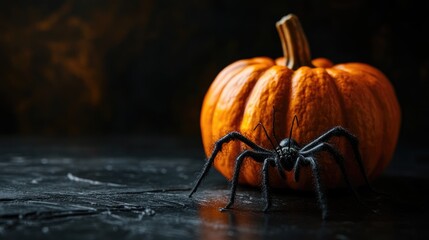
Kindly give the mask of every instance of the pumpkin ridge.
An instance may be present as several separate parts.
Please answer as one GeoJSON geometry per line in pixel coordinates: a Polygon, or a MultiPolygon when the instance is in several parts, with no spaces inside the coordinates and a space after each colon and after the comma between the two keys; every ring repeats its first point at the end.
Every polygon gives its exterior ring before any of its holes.
{"type": "Polygon", "coordinates": [[[385,121],[381,121],[383,128],[380,132],[382,140],[381,146],[387,146],[392,149],[381,148],[379,159],[375,160],[377,165],[369,169],[373,170],[367,174],[370,177],[378,176],[391,160],[394,150],[394,146],[396,146],[399,133],[399,127],[395,123],[399,125],[400,124],[400,109],[398,101],[397,103],[395,92],[393,87],[385,75],[377,69],[367,64],[361,63],[345,63],[334,67],[347,72],[348,74],[355,75],[357,74],[364,75],[367,83],[365,84],[371,92],[372,96],[376,101],[380,111],[385,112],[387,111],[390,116],[388,122],[385,121]],[[392,122],[391,119],[399,119],[398,122],[392,122]],[[383,99],[387,99],[390,101],[383,101],[383,99]],[[395,131],[394,133],[390,133],[391,131],[395,131]]]}
{"type": "MultiPolygon", "coordinates": [[[[250,93],[248,95],[245,104],[242,106],[248,106],[248,104],[250,97],[256,89],[255,90],[255,86],[265,75],[269,72],[273,72],[270,77],[271,79],[275,77],[281,79],[277,81],[287,81],[289,82],[288,93],[286,97],[284,98],[286,99],[288,104],[284,109],[289,109],[291,89],[291,83],[292,85],[291,77],[294,71],[287,68],[287,67],[275,65],[268,68],[262,73],[261,73],[259,77],[255,83],[254,87],[250,93]],[[287,75],[289,76],[285,77],[277,76],[281,74],[287,75]],[[283,73],[277,73],[279,72],[274,70],[277,69],[283,73]],[[287,73],[289,71],[292,73],[287,73]]],[[[275,108],[277,106],[264,106],[266,107],[262,109],[267,109],[267,111],[270,111],[270,119],[272,112],[274,107],[276,112],[279,109],[275,108]]],[[[270,125],[264,127],[268,128],[272,127],[270,122],[270,125]]],[[[244,117],[244,110],[243,112],[243,119],[244,117]]],[[[285,111],[278,111],[280,112],[287,112],[285,111]]],[[[277,131],[276,134],[280,134],[277,131]]],[[[283,134],[279,135],[283,137],[283,134]]],[[[277,121],[281,119],[276,119],[277,121]]],[[[281,122],[283,121],[278,121],[281,122]]]]}
{"type": "MultiPolygon", "coordinates": [[[[270,73],[272,75],[268,77],[271,79],[272,82],[275,77],[278,81],[288,81],[289,83],[289,90],[286,97],[284,98],[286,99],[288,104],[283,108],[288,109],[290,102],[289,98],[290,92],[290,87],[291,83],[290,79],[291,73],[288,73],[288,71],[293,72],[291,69],[290,71],[287,67],[275,65],[267,69],[266,70],[265,72],[261,74],[257,82],[261,81],[262,78],[266,76],[263,75],[270,73]],[[290,75],[285,77],[283,75],[290,75]]],[[[273,105],[274,106],[269,106],[270,98],[275,94],[269,93],[271,94],[266,94],[263,96],[267,98],[267,101],[264,101],[265,105],[260,108],[265,109],[269,112],[269,119],[271,119],[271,115],[273,110],[278,111],[278,109],[273,105]]],[[[268,129],[273,127],[271,122],[270,125],[264,126],[268,129]]],[[[249,100],[250,96],[252,93],[251,92],[248,96],[247,101],[249,100]]],[[[285,134],[281,133],[280,136],[284,135],[285,134]]],[[[243,106],[247,106],[248,101],[247,103],[243,106]]],[[[253,91],[252,92],[256,89],[255,88],[251,90],[253,91]]],[[[276,134],[280,134],[277,131],[276,134]]],[[[278,102],[276,101],[271,101],[274,102],[278,102]]],[[[279,120],[281,119],[277,119],[275,120],[279,120]]]]}
{"type": "MultiPolygon", "coordinates": [[[[321,133],[317,133],[316,136],[331,129],[336,126],[343,126],[345,129],[347,125],[347,118],[344,113],[345,111],[345,104],[341,94],[335,78],[324,68],[313,68],[309,71],[314,71],[314,76],[318,79],[324,79],[324,84],[320,83],[320,86],[324,86],[327,90],[325,90],[327,95],[326,98],[330,98],[331,104],[337,108],[335,112],[329,117],[330,119],[326,129],[323,129],[321,133]]],[[[318,160],[325,163],[323,165],[321,162],[320,170],[323,175],[324,181],[329,182],[336,182],[340,185],[344,184],[343,183],[343,179],[341,177],[341,170],[335,162],[333,156],[327,153],[321,153],[320,160],[318,160]],[[338,172],[338,174],[328,174],[334,172],[338,172]]],[[[335,145],[335,146],[341,153],[345,158],[350,150],[351,146],[349,146],[349,143],[341,138],[335,137],[328,141],[335,145]]]]}
{"type": "MultiPolygon", "coordinates": [[[[328,69],[322,68],[326,73],[327,77],[327,80],[331,82],[331,85],[335,94],[335,99],[337,99],[339,108],[340,111],[336,114],[342,118],[340,120],[341,124],[336,124],[334,125],[339,125],[347,129],[349,129],[349,121],[350,121],[346,113],[347,113],[345,104],[345,100],[343,94],[341,94],[340,88],[338,85],[339,83],[337,79],[328,69]]],[[[338,139],[339,144],[338,148],[343,149],[347,152],[342,153],[343,156],[351,156],[354,158],[356,157],[352,154],[346,154],[348,153],[352,153],[352,147],[349,142],[348,142],[343,139],[338,139]]],[[[354,159],[345,159],[345,161],[354,161],[354,159]]],[[[357,163],[353,162],[352,165],[358,167],[357,163]]],[[[346,171],[348,170],[347,167],[347,163],[345,163],[346,167],[346,171]]],[[[336,171],[341,171],[339,167],[336,171]]],[[[346,174],[348,174],[347,171],[346,174]]],[[[336,126],[331,126],[334,127],[336,126]]]]}
{"type": "MultiPolygon", "coordinates": [[[[385,161],[386,155],[385,151],[380,151],[380,155],[377,160],[375,166],[372,170],[372,171],[368,173],[368,177],[370,178],[374,175],[376,175],[384,169],[385,165],[385,161]]],[[[386,134],[389,129],[388,130],[385,121],[380,121],[382,125],[383,129],[382,130],[382,143],[380,143],[381,146],[385,146],[386,141],[386,137],[390,137],[388,136],[390,135],[386,134]]],[[[379,108],[382,110],[384,109],[383,106],[382,101],[377,93],[374,89],[370,88],[370,91],[372,94],[373,99],[375,100],[379,108]]]]}
{"type": "MultiPolygon", "coordinates": [[[[376,91],[379,88],[375,89],[372,87],[370,87],[370,90],[373,96],[381,110],[390,111],[389,107],[389,103],[386,103],[386,102],[382,100],[386,97],[384,92],[376,91]]],[[[382,170],[386,167],[386,163],[390,158],[389,154],[393,154],[391,153],[386,153],[386,150],[383,151],[382,150],[378,162],[373,170],[374,175],[377,175],[382,172],[382,170]]],[[[379,144],[385,147],[387,142],[393,137],[393,138],[397,139],[397,136],[392,135],[394,134],[389,134],[393,129],[394,128],[390,129],[388,127],[388,123],[385,121],[381,121],[383,126],[382,132],[382,136],[383,142],[379,144]]],[[[377,85],[383,84],[378,81],[379,79],[375,76],[369,73],[368,77],[371,77],[375,79],[377,85]]],[[[389,112],[389,116],[391,113],[389,112]]]]}
{"type": "MultiPolygon", "coordinates": [[[[238,127],[239,127],[239,131],[248,137],[252,140],[253,140],[253,133],[251,134],[247,133],[249,132],[244,133],[242,126],[245,118],[244,117],[246,113],[246,109],[249,103],[249,98],[255,93],[253,93],[256,89],[255,87],[267,73],[268,72],[273,68],[273,66],[269,66],[271,67],[264,69],[264,71],[259,74],[254,83],[252,88],[248,93],[246,97],[245,103],[241,106],[245,106],[244,107],[241,113],[239,122],[238,127]]],[[[260,163],[256,163],[246,158],[246,159],[243,160],[242,167],[242,171],[247,173],[248,172],[261,172],[257,169],[262,168],[262,165],[260,163]],[[255,165],[259,165],[256,168],[255,165]]],[[[241,174],[239,178],[239,182],[247,184],[250,184],[255,181],[252,177],[259,174],[241,174]]],[[[241,149],[246,149],[247,147],[245,144],[240,142],[239,144],[241,149]]],[[[261,143],[256,143],[259,144],[261,143]]]]}
{"type": "Polygon", "coordinates": [[[346,113],[346,110],[344,97],[339,89],[338,83],[337,80],[330,72],[323,68],[323,69],[327,74],[329,80],[332,84],[332,86],[336,89],[334,89],[336,96],[337,101],[338,99],[340,110],[341,111],[339,114],[341,117],[342,126],[346,128],[348,128],[348,124],[349,120],[345,113],[346,113]]]}
{"type": "MultiPolygon", "coordinates": [[[[203,102],[203,108],[201,113],[200,124],[206,125],[205,120],[209,126],[205,128],[206,132],[202,134],[209,136],[212,136],[213,130],[212,128],[213,124],[213,117],[216,111],[219,100],[222,93],[227,85],[231,81],[246,68],[252,66],[256,65],[263,64],[263,62],[258,60],[268,60],[268,58],[251,58],[253,59],[241,60],[237,61],[231,64],[225,68],[222,72],[218,74],[211,86],[219,87],[219,83],[215,80],[219,79],[224,81],[220,82],[223,83],[221,87],[216,92],[210,87],[203,102]],[[207,108],[208,103],[212,103],[210,109],[207,108]],[[209,111],[210,117],[203,113],[209,111]],[[214,99],[209,99],[209,97],[212,98],[214,97],[214,99]]],[[[206,151],[206,155],[210,154],[212,146],[209,146],[206,151]]],[[[207,141],[205,137],[203,135],[203,141],[207,141]]],[[[204,144],[207,145],[213,145],[211,144],[204,144]]]]}
{"type": "MultiPolygon", "coordinates": [[[[244,105],[243,103],[242,106],[246,106],[247,106],[250,97],[255,88],[255,86],[261,78],[271,67],[267,68],[258,72],[256,79],[254,82],[252,87],[250,91],[249,90],[244,101],[244,105]]],[[[245,107],[244,107],[242,111],[241,110],[240,119],[237,121],[239,122],[239,126],[241,126],[242,123],[244,118],[245,111],[245,107]]],[[[237,130],[239,130],[238,128],[237,130]]]]}
{"type": "MultiPolygon", "coordinates": [[[[356,76],[356,74],[352,74],[348,72],[343,69],[337,68],[330,68],[326,70],[333,79],[334,79],[335,85],[338,91],[338,95],[343,113],[342,114],[344,121],[343,127],[347,129],[359,139],[363,137],[359,131],[353,123],[354,121],[348,113],[354,109],[348,109],[346,105],[346,101],[352,101],[350,100],[346,100],[346,96],[351,93],[347,93],[347,89],[342,90],[341,84],[349,81],[354,82],[358,81],[362,83],[362,81],[356,80],[361,78],[360,76],[356,76]]],[[[346,163],[346,170],[356,169],[360,168],[359,167],[356,161],[356,157],[353,152],[351,148],[350,143],[346,142],[344,145],[347,150],[347,156],[350,157],[345,159],[346,163]],[[347,165],[350,166],[350,169],[347,167],[347,165]]],[[[365,180],[359,171],[357,176],[356,174],[356,178],[363,182],[365,180]]],[[[369,174],[372,167],[370,167],[365,163],[365,171],[369,174]]],[[[362,151],[362,142],[361,142],[359,151],[362,151]]],[[[369,90],[369,88],[364,84],[365,88],[369,90]]],[[[366,162],[366,158],[361,161],[366,162]]],[[[353,98],[351,95],[349,98],[353,98]]]]}
{"type": "MultiPolygon", "coordinates": [[[[368,78],[371,77],[377,81],[377,79],[363,71],[356,69],[352,70],[348,68],[344,68],[343,70],[350,75],[352,79],[358,79],[354,81],[360,81],[367,91],[366,94],[370,94],[366,97],[373,100],[367,104],[371,103],[375,104],[375,109],[374,109],[368,113],[372,114],[378,114],[383,111],[383,105],[381,100],[378,95],[379,89],[373,89],[373,83],[370,82],[368,78]]],[[[372,179],[378,174],[376,170],[378,164],[380,164],[381,159],[385,150],[382,148],[375,148],[377,149],[382,149],[372,153],[371,161],[363,159],[367,164],[365,164],[368,178],[372,179]]],[[[379,117],[373,115],[374,119],[370,122],[373,122],[373,127],[378,129],[367,129],[367,131],[374,131],[376,134],[374,140],[378,138],[384,142],[384,137],[382,136],[385,131],[386,126],[385,121],[381,121],[379,117]],[[376,127],[377,125],[381,125],[381,129],[380,127],[376,127]]],[[[382,143],[373,143],[381,146],[385,145],[382,143]]]]}
{"type": "MultiPolygon", "coordinates": [[[[267,132],[274,141],[273,136],[271,136],[273,124],[272,125],[273,103],[280,103],[279,99],[283,99],[287,101],[290,90],[283,90],[289,88],[290,84],[289,78],[293,71],[285,67],[279,66],[272,66],[262,74],[261,74],[250,94],[248,96],[248,102],[244,105],[243,117],[240,126],[240,131],[252,140],[256,140],[257,144],[265,148],[269,149],[273,148],[265,134],[261,129],[254,130],[254,128],[260,121],[267,130],[267,132]],[[260,109],[265,109],[262,111],[258,110],[260,109]],[[254,113],[258,113],[257,117],[254,113]]],[[[255,185],[260,182],[260,172],[262,167],[260,163],[252,162],[254,161],[244,160],[242,168],[241,182],[246,184],[255,185]]],[[[270,179],[276,177],[271,183],[278,183],[277,171],[270,175],[270,179]]],[[[283,109],[276,108],[276,111],[281,110],[282,114],[287,109],[284,103],[279,106],[283,109]]],[[[276,126],[276,136],[278,136],[279,130],[278,126],[276,126]]],[[[282,115],[281,118],[277,118],[276,120],[285,118],[282,115]]]]}
{"type": "MultiPolygon", "coordinates": [[[[271,67],[265,69],[259,73],[259,75],[254,84],[251,91],[249,91],[249,93],[247,95],[244,103],[243,106],[247,106],[247,103],[248,105],[250,95],[251,95],[255,88],[255,86],[260,80],[263,75],[270,70],[273,66],[269,66],[271,67]]],[[[240,123],[242,122],[244,115],[244,111],[241,113],[243,113],[241,117],[242,117],[240,121],[240,123]]]]}
{"type": "MultiPolygon", "coordinates": [[[[220,104],[224,104],[226,100],[231,105],[224,111],[219,112],[219,110],[213,112],[212,118],[219,118],[219,116],[224,116],[222,123],[217,124],[213,123],[210,130],[221,135],[214,138],[216,138],[228,133],[230,131],[239,131],[239,127],[242,121],[244,109],[237,109],[236,106],[242,106],[243,103],[248,97],[259,77],[261,72],[265,72],[266,64],[252,64],[241,68],[233,77],[231,77],[225,85],[223,91],[219,93],[219,96],[215,104],[215,109],[223,109],[220,104]],[[229,99],[235,99],[232,103],[229,99]],[[222,114],[216,117],[217,113],[222,114]],[[227,126],[227,129],[223,128],[227,126]]],[[[230,154],[238,152],[242,148],[242,144],[238,142],[230,142],[225,148],[230,154]]],[[[222,163],[218,160],[215,164],[215,166],[219,166],[222,164],[232,165],[232,168],[228,167],[225,173],[228,177],[231,177],[235,161],[226,161],[222,163]]],[[[235,159],[236,156],[230,156],[231,159],[235,159]]],[[[213,139],[213,145],[214,143],[215,139],[213,139]]]]}
{"type": "MultiPolygon", "coordinates": [[[[282,109],[276,108],[272,110],[278,113],[285,113],[283,114],[276,114],[275,118],[276,122],[284,123],[287,122],[287,119],[293,119],[294,116],[290,117],[291,114],[286,110],[290,109],[291,104],[292,100],[291,95],[292,97],[292,76],[296,72],[284,66],[277,66],[282,70],[284,75],[279,81],[283,81],[287,86],[285,87],[284,100],[287,104],[282,104],[282,109]]],[[[281,188],[287,186],[287,180],[281,178],[275,169],[270,168],[270,182],[272,182],[273,187],[277,188],[281,188]]],[[[283,138],[289,137],[288,134],[290,125],[288,126],[284,125],[280,127],[277,123],[272,123],[276,125],[270,127],[275,127],[275,133],[277,138],[280,142],[283,138]]],[[[284,171],[285,175],[289,177],[288,172],[284,171]]],[[[273,102],[279,102],[278,101],[273,102]]]]}
{"type": "Polygon", "coordinates": [[[239,73],[239,69],[244,65],[244,61],[242,60],[234,63],[230,65],[220,73],[218,75],[213,82],[206,95],[203,101],[203,107],[201,111],[200,123],[202,127],[208,125],[202,132],[202,136],[203,144],[208,147],[205,148],[206,155],[210,154],[212,147],[212,140],[206,136],[213,136],[213,130],[212,128],[213,124],[213,117],[216,111],[217,103],[219,101],[220,95],[229,81],[239,73]],[[213,89],[213,86],[218,87],[219,83],[217,79],[224,80],[220,83],[224,83],[217,91],[213,89]],[[233,64],[237,64],[239,66],[232,66],[233,64]],[[225,79],[230,73],[232,75],[225,79]],[[208,112],[210,116],[209,116],[204,112],[208,112]],[[219,94],[214,94],[217,92],[219,94]],[[231,67],[231,69],[227,68],[231,67]],[[210,106],[206,106],[210,104],[210,106]]]}

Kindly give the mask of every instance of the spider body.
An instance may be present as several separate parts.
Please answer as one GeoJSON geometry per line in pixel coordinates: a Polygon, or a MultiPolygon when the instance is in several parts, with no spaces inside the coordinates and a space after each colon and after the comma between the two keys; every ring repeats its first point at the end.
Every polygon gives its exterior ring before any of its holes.
{"type": "Polygon", "coordinates": [[[300,172],[303,167],[310,167],[313,174],[314,184],[314,189],[317,195],[318,202],[322,212],[322,218],[326,220],[328,213],[326,200],[321,181],[319,167],[316,155],[321,152],[325,152],[329,153],[342,172],[343,178],[356,197],[358,196],[347,175],[344,163],[344,156],[328,141],[334,137],[344,137],[350,144],[353,150],[356,161],[368,187],[372,190],[359,152],[358,139],[354,135],[341,126],[337,126],[331,129],[306,145],[302,147],[291,137],[292,129],[289,137],[278,142],[273,131],[277,146],[269,139],[267,132],[262,124],[260,124],[265,132],[274,149],[267,149],[258,145],[240,133],[235,131],[227,134],[216,142],[212,153],[207,160],[196,182],[189,195],[190,198],[197,189],[202,180],[207,174],[213,163],[218,153],[222,150],[222,146],[231,141],[240,141],[249,147],[238,155],[236,159],[233,175],[231,181],[231,190],[229,200],[227,204],[221,211],[228,209],[233,205],[241,167],[244,159],[249,158],[262,164],[262,191],[265,202],[265,206],[264,211],[268,211],[271,206],[271,197],[269,185],[269,167],[275,167],[279,175],[284,179],[286,178],[285,171],[289,172],[293,170],[293,176],[295,181],[299,181],[300,172]]]}
{"type": "Polygon", "coordinates": [[[288,171],[292,170],[297,160],[299,153],[300,148],[296,141],[292,139],[287,138],[282,140],[276,150],[278,158],[278,161],[280,161],[281,165],[284,169],[284,170],[288,171]]]}

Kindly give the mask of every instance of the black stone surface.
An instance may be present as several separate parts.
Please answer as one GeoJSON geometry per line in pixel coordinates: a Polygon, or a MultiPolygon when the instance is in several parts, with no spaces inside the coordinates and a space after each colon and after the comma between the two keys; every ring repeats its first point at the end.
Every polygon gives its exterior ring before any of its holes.
{"type": "Polygon", "coordinates": [[[429,202],[429,190],[426,161],[417,162],[419,158],[428,157],[427,152],[401,149],[385,174],[373,183],[376,188],[390,195],[377,197],[362,190],[363,206],[347,191],[332,191],[327,194],[331,218],[326,221],[321,221],[321,214],[313,194],[284,190],[275,191],[273,195],[273,207],[270,213],[262,213],[263,203],[259,189],[239,186],[235,209],[225,212],[218,211],[226,202],[229,193],[227,181],[213,170],[192,199],[187,196],[194,180],[203,163],[203,153],[198,144],[190,144],[185,140],[162,138],[141,139],[137,138],[117,138],[105,139],[76,139],[72,140],[37,138],[4,138],[0,140],[0,239],[240,239],[427,239],[429,235],[428,209],[425,205],[429,202]],[[377,213],[368,210],[376,209],[377,213]]]}

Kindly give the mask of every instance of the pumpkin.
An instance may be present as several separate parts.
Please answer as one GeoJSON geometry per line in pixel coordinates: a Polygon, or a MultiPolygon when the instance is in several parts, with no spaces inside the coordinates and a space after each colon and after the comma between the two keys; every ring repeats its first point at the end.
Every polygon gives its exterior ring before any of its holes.
{"type": "MultiPolygon", "coordinates": [[[[385,75],[379,70],[367,64],[354,62],[334,65],[331,61],[325,58],[311,59],[309,48],[304,32],[297,17],[293,14],[289,14],[276,23],[283,48],[284,57],[273,59],[266,57],[258,57],[236,61],[222,70],[213,81],[204,98],[200,115],[201,136],[206,156],[210,155],[217,140],[231,131],[239,131],[257,144],[272,149],[269,139],[261,129],[255,127],[261,122],[272,138],[287,138],[295,115],[300,123],[293,128],[292,137],[303,146],[335,126],[342,126],[358,137],[360,151],[367,175],[371,181],[380,175],[392,159],[397,142],[400,125],[400,107],[393,87],[385,75]]],[[[224,145],[214,162],[215,167],[226,179],[231,179],[237,155],[248,147],[239,141],[232,141],[224,145]]],[[[326,188],[337,188],[346,186],[342,174],[332,157],[322,152],[318,157],[322,182],[326,188]]],[[[295,182],[291,172],[285,172],[287,179],[282,179],[273,167],[269,173],[271,187],[284,187],[303,190],[312,190],[313,176],[309,169],[302,169],[300,180],[295,182]]],[[[347,173],[352,183],[357,186],[365,183],[349,143],[339,138],[333,138],[331,141],[345,157],[347,173]]],[[[245,158],[240,172],[239,183],[254,186],[261,186],[261,164],[245,158]]]]}

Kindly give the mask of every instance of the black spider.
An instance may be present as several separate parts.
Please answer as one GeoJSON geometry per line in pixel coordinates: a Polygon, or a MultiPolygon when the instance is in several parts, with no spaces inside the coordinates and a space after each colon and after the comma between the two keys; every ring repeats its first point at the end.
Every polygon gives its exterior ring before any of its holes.
{"type": "Polygon", "coordinates": [[[357,162],[368,187],[372,190],[358,148],[358,139],[352,134],[341,126],[336,126],[320,136],[308,144],[302,147],[291,137],[293,124],[297,117],[295,116],[292,123],[289,137],[278,142],[273,130],[273,135],[277,143],[277,148],[269,137],[265,128],[260,122],[256,127],[261,126],[274,149],[270,150],[262,147],[256,144],[239,132],[234,131],[227,134],[216,142],[211,155],[206,162],[196,182],[189,195],[189,198],[196,191],[202,180],[207,174],[212,165],[217,154],[221,151],[223,144],[236,140],[240,141],[251,148],[240,153],[236,159],[235,167],[231,181],[231,192],[229,201],[225,207],[220,209],[222,211],[228,209],[233,205],[241,166],[245,158],[250,158],[258,162],[263,164],[262,173],[263,178],[262,183],[262,190],[266,205],[263,212],[265,212],[271,207],[271,201],[268,173],[269,166],[276,167],[280,176],[285,180],[285,175],[284,171],[293,171],[295,181],[299,181],[300,173],[300,168],[310,166],[313,173],[315,190],[322,213],[322,218],[326,219],[328,213],[326,199],[321,185],[319,167],[315,155],[320,152],[325,151],[331,155],[338,165],[341,171],[345,181],[353,192],[356,198],[359,200],[356,192],[353,188],[345,170],[344,162],[344,158],[340,152],[331,144],[327,142],[333,137],[345,137],[351,145],[357,162]]]}

